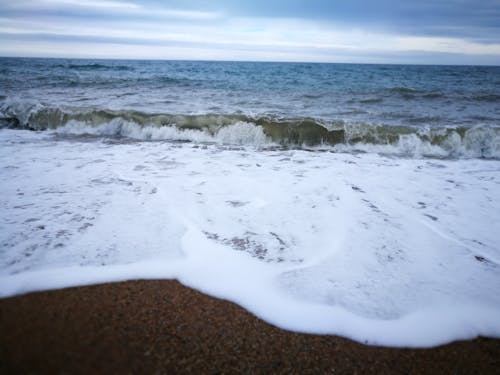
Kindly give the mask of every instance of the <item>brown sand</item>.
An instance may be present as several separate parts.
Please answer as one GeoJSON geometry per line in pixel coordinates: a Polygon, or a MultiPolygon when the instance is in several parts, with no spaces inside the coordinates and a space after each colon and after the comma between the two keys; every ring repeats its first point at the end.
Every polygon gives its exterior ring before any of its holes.
{"type": "Polygon", "coordinates": [[[174,281],[135,281],[38,293],[0,300],[0,373],[167,373],[171,374],[242,373],[438,373],[488,374],[500,372],[500,340],[486,339],[455,343],[432,349],[418,350],[385,348],[365,346],[340,337],[299,334],[285,331],[269,325],[232,303],[212,298],[185,287],[174,281]]]}

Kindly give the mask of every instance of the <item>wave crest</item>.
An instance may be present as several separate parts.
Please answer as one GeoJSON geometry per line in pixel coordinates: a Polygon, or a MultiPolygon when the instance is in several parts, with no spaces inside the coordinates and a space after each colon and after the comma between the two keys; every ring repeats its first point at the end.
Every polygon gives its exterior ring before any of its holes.
{"type": "Polygon", "coordinates": [[[290,148],[316,147],[328,147],[337,151],[354,152],[374,152],[412,156],[500,158],[500,127],[477,126],[473,127],[434,127],[394,126],[349,122],[341,120],[326,121],[310,118],[281,118],[270,116],[253,117],[240,114],[212,114],[190,115],[159,113],[147,113],[136,111],[120,111],[90,108],[60,108],[46,107],[37,102],[20,102],[10,103],[6,101],[0,108],[0,127],[36,130],[50,130],[61,134],[88,135],[110,137],[129,138],[137,140],[164,140],[262,146],[266,145],[290,148]]]}

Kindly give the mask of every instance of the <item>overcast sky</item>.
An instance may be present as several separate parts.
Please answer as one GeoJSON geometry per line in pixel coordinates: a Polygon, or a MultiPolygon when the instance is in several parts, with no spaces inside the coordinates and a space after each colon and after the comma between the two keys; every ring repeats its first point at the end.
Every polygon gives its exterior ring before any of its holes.
{"type": "Polygon", "coordinates": [[[500,64],[500,0],[270,0],[167,0],[163,1],[119,0],[0,0],[0,56],[15,56],[165,59],[280,61],[345,62],[377,63],[500,64]]]}

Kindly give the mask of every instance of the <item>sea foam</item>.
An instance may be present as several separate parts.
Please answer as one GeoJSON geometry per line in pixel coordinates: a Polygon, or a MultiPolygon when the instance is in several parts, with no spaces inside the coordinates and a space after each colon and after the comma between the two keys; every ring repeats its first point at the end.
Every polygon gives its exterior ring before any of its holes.
{"type": "MultiPolygon", "coordinates": [[[[0,166],[2,170],[0,230],[0,296],[5,297],[33,291],[122,280],[174,278],[205,293],[236,302],[259,317],[282,328],[310,333],[337,334],[370,344],[421,347],[481,336],[500,337],[500,262],[499,243],[500,161],[479,159],[453,160],[395,158],[372,153],[360,154],[277,149],[257,152],[254,148],[229,148],[216,144],[157,142],[89,142],[84,138],[57,139],[51,133],[1,129],[0,134],[0,166]]],[[[259,138],[247,124],[239,124],[242,135],[259,138]]]]}

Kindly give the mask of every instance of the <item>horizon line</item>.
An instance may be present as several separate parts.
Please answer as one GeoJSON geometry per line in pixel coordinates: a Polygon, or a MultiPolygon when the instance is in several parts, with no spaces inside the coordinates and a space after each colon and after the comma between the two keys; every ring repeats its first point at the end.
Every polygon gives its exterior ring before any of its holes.
{"type": "Polygon", "coordinates": [[[13,59],[50,59],[73,60],[93,60],[116,61],[153,61],[176,62],[215,62],[238,63],[277,63],[304,64],[321,64],[354,65],[389,65],[412,66],[446,66],[469,67],[500,67],[500,64],[476,63],[478,64],[468,64],[424,63],[414,63],[402,62],[398,63],[394,62],[345,62],[323,61],[280,60],[253,60],[199,59],[164,58],[141,58],[87,57],[67,57],[45,56],[19,56],[1,55],[0,53],[0,58],[13,59]]]}

